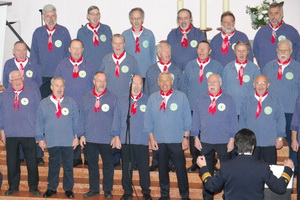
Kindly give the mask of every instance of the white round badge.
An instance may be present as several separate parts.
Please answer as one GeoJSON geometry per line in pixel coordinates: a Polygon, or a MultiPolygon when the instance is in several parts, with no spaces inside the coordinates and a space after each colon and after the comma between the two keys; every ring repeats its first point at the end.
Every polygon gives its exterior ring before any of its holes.
{"type": "Polygon", "coordinates": [[[264,111],[266,115],[270,115],[272,112],[272,108],[268,106],[266,107],[265,107],[264,111]]]}
{"type": "Polygon", "coordinates": [[[69,109],[67,108],[62,108],[62,114],[66,116],[69,114],[69,109]]]}
{"type": "Polygon", "coordinates": [[[56,40],[55,42],[55,46],[58,48],[60,48],[62,45],[62,41],[60,40],[56,40]]]}
{"type": "Polygon", "coordinates": [[[108,39],[107,38],[103,33],[101,36],[100,34],[100,39],[103,43],[104,42],[108,39]]]}
{"type": "Polygon", "coordinates": [[[146,108],[147,106],[143,104],[141,105],[140,106],[140,110],[141,112],[145,112],[146,110],[146,108]]]}
{"type": "Polygon", "coordinates": [[[144,40],[142,44],[144,48],[148,48],[149,46],[149,42],[150,41],[146,40],[145,41],[144,40]]]}
{"type": "Polygon", "coordinates": [[[102,111],[104,112],[108,112],[110,108],[108,104],[103,104],[101,107],[102,111]]]}
{"type": "Polygon", "coordinates": [[[122,65],[121,71],[124,73],[128,73],[129,69],[129,67],[125,65],[123,67],[122,65]]]}
{"type": "Polygon", "coordinates": [[[278,38],[278,42],[279,41],[286,39],[286,36],[282,35],[281,34],[278,38]]]}
{"type": "Polygon", "coordinates": [[[84,70],[80,70],[82,71],[79,71],[79,77],[84,78],[86,77],[86,72],[84,70]]]}
{"type": "Polygon", "coordinates": [[[207,72],[206,75],[207,80],[208,79],[210,75],[214,74],[211,72],[207,72]]]}
{"type": "Polygon", "coordinates": [[[171,74],[173,81],[175,80],[175,76],[172,72],[171,74]]]}
{"type": "Polygon", "coordinates": [[[30,70],[28,70],[26,71],[26,75],[28,78],[32,78],[33,74],[34,73],[30,70]]]}
{"type": "Polygon", "coordinates": [[[27,98],[22,98],[21,100],[21,104],[25,106],[28,105],[29,101],[27,98]]]}
{"type": "Polygon", "coordinates": [[[226,109],[226,105],[223,103],[219,103],[217,107],[219,111],[224,111],[226,109]]]}
{"type": "Polygon", "coordinates": [[[288,80],[292,80],[294,77],[294,76],[292,72],[287,72],[285,76],[288,80]]]}
{"type": "Polygon", "coordinates": [[[170,106],[170,108],[172,111],[176,111],[178,109],[178,105],[176,103],[172,103],[170,106]]]}
{"type": "Polygon", "coordinates": [[[190,45],[192,48],[196,48],[198,43],[196,40],[192,40],[190,43],[190,45]]]}
{"type": "Polygon", "coordinates": [[[248,83],[250,80],[250,76],[248,75],[244,75],[243,78],[243,82],[248,83]]]}
{"type": "Polygon", "coordinates": [[[236,43],[234,43],[233,42],[232,47],[233,52],[235,49],[234,50],[236,43]]]}

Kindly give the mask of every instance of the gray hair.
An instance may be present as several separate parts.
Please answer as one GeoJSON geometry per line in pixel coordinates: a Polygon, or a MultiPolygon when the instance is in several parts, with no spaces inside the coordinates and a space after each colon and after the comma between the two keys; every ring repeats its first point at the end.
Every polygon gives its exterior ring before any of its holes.
{"type": "Polygon", "coordinates": [[[106,78],[106,75],[104,72],[97,71],[94,75],[94,78],[93,79],[95,80],[97,75],[100,74],[101,74],[105,75],[106,78]]]}
{"type": "Polygon", "coordinates": [[[125,37],[121,34],[117,33],[113,35],[111,39],[111,41],[112,41],[114,37],[118,37],[122,38],[125,43],[125,37]]]}
{"type": "Polygon", "coordinates": [[[96,9],[97,10],[100,12],[100,11],[98,7],[94,5],[93,5],[89,7],[87,11],[87,14],[91,13],[89,12],[96,9]]]}
{"type": "Polygon", "coordinates": [[[170,49],[171,51],[171,47],[168,43],[164,42],[162,43],[160,43],[156,45],[156,52],[157,54],[160,53],[162,46],[168,46],[170,49]]]}
{"type": "Polygon", "coordinates": [[[139,11],[140,12],[143,19],[144,19],[145,14],[143,9],[139,7],[138,7],[131,9],[131,11],[129,13],[129,19],[130,19],[133,12],[135,11],[139,11]]]}
{"type": "Polygon", "coordinates": [[[270,11],[271,8],[274,8],[279,7],[280,8],[280,12],[283,13],[283,5],[280,3],[274,2],[270,4],[268,11],[270,11]]]}
{"type": "Polygon", "coordinates": [[[64,87],[65,85],[65,79],[64,79],[61,77],[53,77],[51,80],[51,85],[53,85],[55,80],[59,80],[63,81],[64,87]]]}
{"type": "Polygon", "coordinates": [[[46,12],[55,12],[56,14],[56,7],[51,4],[48,4],[44,6],[42,12],[44,16],[46,12]]]}
{"type": "Polygon", "coordinates": [[[292,48],[293,46],[291,41],[287,39],[283,39],[279,41],[277,45],[277,49],[278,48],[280,44],[287,43],[292,51],[292,48]]]}
{"type": "Polygon", "coordinates": [[[209,77],[213,76],[211,75],[216,75],[218,78],[220,82],[221,83],[222,83],[222,79],[220,75],[218,74],[212,74],[210,75],[209,75],[207,79],[209,79],[209,77]]]}
{"type": "Polygon", "coordinates": [[[12,78],[11,77],[13,73],[19,73],[19,74],[21,78],[21,74],[20,71],[16,70],[12,71],[9,73],[9,79],[11,82],[12,78]]]}
{"type": "Polygon", "coordinates": [[[158,77],[158,81],[161,77],[161,76],[165,75],[169,76],[169,78],[173,81],[174,80],[173,75],[173,74],[167,71],[163,71],[165,72],[161,72],[158,77]]]}

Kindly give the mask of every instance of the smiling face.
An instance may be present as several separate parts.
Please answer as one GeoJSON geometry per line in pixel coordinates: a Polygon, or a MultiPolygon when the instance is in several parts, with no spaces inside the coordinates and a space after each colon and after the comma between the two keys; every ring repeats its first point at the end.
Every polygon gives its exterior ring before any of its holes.
{"type": "Polygon", "coordinates": [[[165,94],[171,89],[173,84],[173,80],[170,76],[170,75],[167,74],[163,74],[159,76],[158,84],[160,88],[165,94]]]}
{"type": "Polygon", "coordinates": [[[82,43],[79,41],[74,40],[74,41],[71,42],[69,49],[69,51],[71,55],[71,57],[77,61],[78,60],[82,57],[82,54],[84,50],[82,43]]]}
{"type": "Polygon", "coordinates": [[[130,22],[135,30],[135,31],[139,31],[143,24],[144,20],[144,19],[140,11],[138,10],[136,10],[132,12],[130,18],[130,22]]]}
{"type": "Polygon", "coordinates": [[[281,42],[283,43],[279,43],[276,52],[277,50],[277,56],[280,61],[283,62],[287,60],[291,57],[292,51],[292,49],[288,42],[281,42]]]}
{"type": "Polygon", "coordinates": [[[169,46],[167,45],[161,45],[158,53],[157,54],[158,57],[160,61],[162,61],[164,63],[168,63],[171,59],[171,50],[169,46]]]}
{"type": "Polygon", "coordinates": [[[208,79],[208,89],[209,93],[212,93],[210,94],[215,95],[219,93],[221,89],[222,83],[220,79],[219,75],[215,74],[213,74],[209,76],[208,79]]]}
{"type": "Polygon", "coordinates": [[[199,43],[199,44],[197,48],[197,52],[198,56],[200,59],[202,61],[206,60],[209,56],[212,51],[210,48],[209,44],[205,43],[206,42],[203,42],[199,43]]]}
{"type": "Polygon", "coordinates": [[[270,85],[269,81],[268,83],[268,79],[267,77],[263,75],[258,75],[260,76],[257,76],[253,84],[254,87],[256,91],[260,96],[264,95],[270,85]]]}
{"type": "Polygon", "coordinates": [[[112,40],[112,44],[113,52],[118,56],[120,56],[124,51],[125,47],[125,43],[124,38],[120,37],[114,36],[112,40]]]}
{"type": "Polygon", "coordinates": [[[57,18],[56,11],[51,11],[49,12],[45,12],[45,14],[43,14],[43,18],[46,25],[51,29],[55,26],[57,22],[57,18]]]}
{"type": "Polygon", "coordinates": [[[19,43],[15,44],[13,51],[13,55],[15,56],[18,61],[24,61],[26,59],[27,55],[27,48],[25,44],[23,43],[19,43]]]}
{"type": "Polygon", "coordinates": [[[104,73],[97,73],[94,77],[93,83],[94,83],[96,93],[99,95],[100,94],[105,90],[107,85],[106,76],[104,73]]]}
{"type": "Polygon", "coordinates": [[[184,30],[188,28],[192,22],[192,19],[189,12],[185,10],[181,11],[178,14],[178,23],[180,27],[184,30]]]}
{"type": "Polygon", "coordinates": [[[50,87],[52,91],[52,92],[57,98],[61,98],[64,94],[65,85],[63,80],[59,79],[54,79],[50,87]]]}
{"type": "Polygon", "coordinates": [[[87,18],[90,24],[91,23],[94,27],[97,26],[100,22],[100,17],[101,15],[99,10],[97,9],[93,9],[92,11],[91,9],[87,15],[87,18]]]}

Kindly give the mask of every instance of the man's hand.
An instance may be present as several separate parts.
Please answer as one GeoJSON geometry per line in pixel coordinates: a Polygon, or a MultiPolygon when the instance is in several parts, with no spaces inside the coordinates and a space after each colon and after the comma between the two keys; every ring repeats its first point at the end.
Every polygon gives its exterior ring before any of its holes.
{"type": "Polygon", "coordinates": [[[81,136],[80,138],[80,142],[79,142],[82,149],[83,149],[86,144],[86,140],[85,136],[81,136]]]}
{"type": "Polygon", "coordinates": [[[121,149],[122,147],[122,146],[119,136],[116,136],[112,138],[110,146],[111,144],[112,148],[121,149]]]}
{"type": "Polygon", "coordinates": [[[188,149],[189,147],[189,139],[183,138],[182,143],[182,150],[184,151],[188,149]]]}
{"type": "Polygon", "coordinates": [[[156,150],[158,150],[158,144],[154,138],[153,133],[150,133],[148,134],[149,138],[149,149],[156,150]]]}
{"type": "Polygon", "coordinates": [[[199,138],[200,137],[194,137],[194,144],[195,148],[197,148],[200,152],[202,149],[202,147],[201,142],[199,138]]]}
{"type": "Polygon", "coordinates": [[[276,149],[281,149],[283,146],[283,140],[281,140],[277,139],[276,142],[276,149]]]}
{"type": "Polygon", "coordinates": [[[2,141],[5,146],[6,144],[6,139],[5,135],[4,130],[0,130],[0,136],[1,134],[0,139],[2,141]]]}
{"type": "Polygon", "coordinates": [[[43,140],[39,141],[38,142],[39,147],[43,150],[41,151],[45,151],[46,147],[46,142],[43,140]]]}
{"type": "Polygon", "coordinates": [[[293,150],[293,151],[298,152],[299,146],[299,144],[297,140],[297,131],[293,131],[291,132],[292,136],[291,138],[292,140],[291,146],[293,150]]]}
{"type": "Polygon", "coordinates": [[[234,138],[230,138],[230,139],[227,145],[227,152],[231,152],[234,148],[234,138]]]}
{"type": "Polygon", "coordinates": [[[197,161],[197,165],[201,168],[207,165],[206,162],[206,160],[204,156],[198,156],[197,161]]]}
{"type": "Polygon", "coordinates": [[[72,145],[74,151],[75,149],[79,144],[79,141],[77,137],[76,136],[73,140],[72,145]]]}
{"type": "Polygon", "coordinates": [[[294,168],[294,165],[292,160],[288,158],[288,160],[287,158],[284,162],[284,166],[289,167],[292,169],[294,168]]]}

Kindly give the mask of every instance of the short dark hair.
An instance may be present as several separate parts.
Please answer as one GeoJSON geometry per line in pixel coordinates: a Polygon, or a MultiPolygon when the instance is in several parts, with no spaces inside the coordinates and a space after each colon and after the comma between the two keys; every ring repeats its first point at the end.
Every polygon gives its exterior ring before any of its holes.
{"type": "Polygon", "coordinates": [[[222,23],[222,19],[227,16],[229,16],[233,17],[234,23],[235,21],[235,17],[233,13],[229,11],[224,12],[221,16],[221,21],[222,23]]]}
{"type": "Polygon", "coordinates": [[[180,12],[185,11],[187,11],[189,14],[191,19],[192,17],[192,13],[189,9],[183,8],[181,9],[177,12],[177,19],[179,19],[179,17],[178,17],[180,12]]]}
{"type": "Polygon", "coordinates": [[[239,130],[235,136],[234,141],[234,145],[236,149],[239,154],[243,154],[246,152],[252,152],[253,146],[257,145],[256,144],[256,137],[254,133],[254,132],[249,129],[244,128],[244,129],[239,130]]]}
{"type": "Polygon", "coordinates": [[[131,9],[131,11],[129,13],[129,19],[130,19],[133,12],[135,11],[139,11],[140,12],[143,19],[144,19],[145,14],[143,9],[139,7],[138,7],[131,9]]]}
{"type": "Polygon", "coordinates": [[[283,12],[283,4],[275,2],[274,2],[272,3],[271,3],[268,10],[271,10],[269,9],[279,7],[281,12],[283,12]]]}
{"type": "Polygon", "coordinates": [[[84,49],[84,45],[83,42],[79,39],[74,39],[70,41],[69,46],[70,48],[71,46],[71,44],[76,41],[81,43],[81,44],[84,49]]]}
{"type": "Polygon", "coordinates": [[[26,50],[28,50],[27,47],[26,43],[23,41],[18,41],[14,43],[14,47],[18,44],[24,44],[26,48],[26,50]]]}
{"type": "Polygon", "coordinates": [[[207,40],[203,40],[197,43],[199,44],[197,46],[198,48],[201,43],[205,43],[209,45],[209,49],[210,47],[211,49],[210,44],[207,40]]]}

